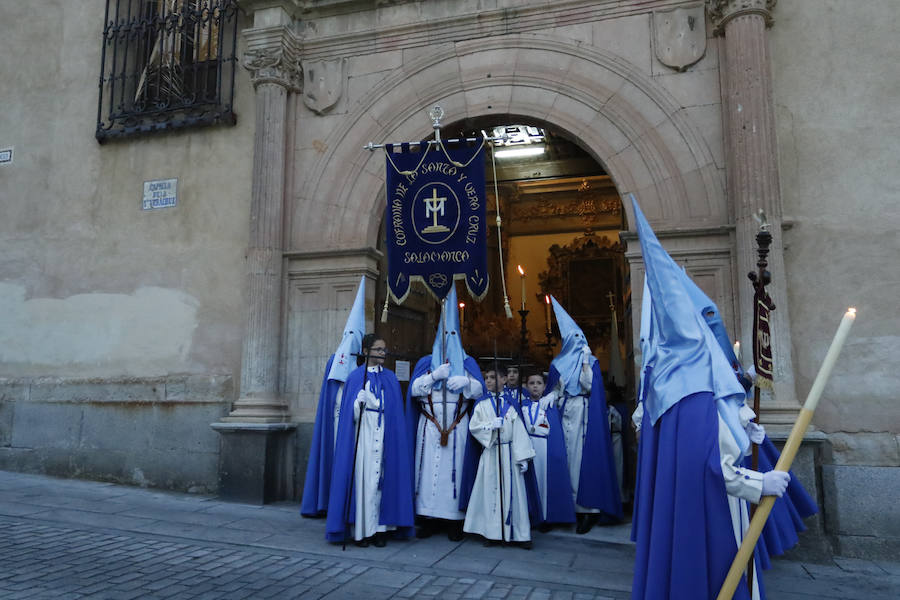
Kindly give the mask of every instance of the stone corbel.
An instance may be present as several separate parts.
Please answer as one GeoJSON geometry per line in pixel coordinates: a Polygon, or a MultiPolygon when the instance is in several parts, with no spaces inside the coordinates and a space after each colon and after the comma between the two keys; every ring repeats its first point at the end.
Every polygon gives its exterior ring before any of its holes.
{"type": "Polygon", "coordinates": [[[707,11],[713,26],[713,34],[718,36],[723,34],[727,22],[739,16],[750,14],[758,14],[764,18],[767,27],[771,27],[774,21],[772,13],[778,0],[706,0],[707,11]]]}

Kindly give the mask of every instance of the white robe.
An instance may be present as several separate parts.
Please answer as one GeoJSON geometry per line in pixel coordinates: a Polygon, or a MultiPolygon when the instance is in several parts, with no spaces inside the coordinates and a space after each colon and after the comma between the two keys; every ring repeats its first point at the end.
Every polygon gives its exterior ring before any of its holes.
{"type": "MultiPolygon", "coordinates": [[[[359,439],[356,455],[355,478],[355,502],[356,506],[354,530],[354,540],[361,540],[372,536],[378,532],[385,532],[396,528],[379,525],[381,500],[381,492],[379,488],[384,450],[384,441],[385,421],[383,412],[383,397],[368,398],[362,422],[359,426],[359,439]]],[[[353,401],[354,426],[360,421],[360,403],[353,401]]],[[[374,372],[382,367],[369,367],[368,372],[374,372]]],[[[370,385],[367,381],[365,389],[370,390],[370,385]]]]}
{"type": "Polygon", "coordinates": [[[547,488],[548,443],[550,431],[550,424],[547,418],[546,411],[549,405],[549,400],[534,401],[523,407],[524,424],[535,452],[533,463],[541,500],[543,518],[546,520],[547,514],[547,488]]]}
{"type": "MultiPolygon", "coordinates": [[[[450,520],[463,520],[466,514],[458,508],[465,448],[468,434],[469,417],[465,414],[449,436],[447,446],[440,446],[440,433],[434,423],[423,415],[419,417],[416,433],[416,448],[415,511],[417,515],[450,520]]],[[[467,410],[467,401],[482,396],[481,382],[467,374],[469,383],[460,393],[446,392],[446,404],[447,422],[444,423],[442,404],[444,400],[444,390],[432,390],[433,385],[427,375],[418,377],[412,384],[411,395],[419,401],[421,410],[431,412],[427,400],[431,396],[435,417],[442,428],[448,427],[455,420],[457,404],[462,399],[461,411],[467,410]]]]}
{"type": "Polygon", "coordinates": [[[524,476],[518,465],[534,457],[535,451],[523,424],[514,408],[509,406],[504,417],[503,426],[498,430],[491,429],[491,425],[497,415],[492,400],[484,399],[476,405],[468,428],[476,440],[484,446],[464,523],[464,531],[481,535],[488,539],[521,542],[530,540],[530,526],[524,476]],[[501,510],[500,478],[498,474],[498,451],[502,470],[502,515],[501,510]],[[502,451],[498,449],[498,432],[502,451]],[[501,531],[501,520],[504,524],[501,531]]]}
{"type": "MultiPolygon", "coordinates": [[[[740,466],[742,455],[739,447],[723,419],[719,416],[718,421],[720,461],[729,503],[733,531],[737,545],[740,546],[744,535],[749,526],[749,502],[756,504],[760,502],[762,489],[762,473],[740,466]]],[[[740,413],[741,425],[746,426],[755,415],[748,407],[743,406],[740,413]]],[[[759,600],[758,572],[754,568],[753,595],[752,600],[759,600]]]]}
{"type": "MultiPolygon", "coordinates": [[[[592,370],[582,368],[579,379],[582,395],[576,396],[569,396],[565,393],[563,381],[558,382],[556,389],[567,453],[567,458],[572,488],[573,500],[577,498],[585,437],[587,428],[589,406],[593,375],[592,370]]],[[[601,510],[582,507],[576,503],[575,508],[577,513],[599,513],[601,510]]]]}

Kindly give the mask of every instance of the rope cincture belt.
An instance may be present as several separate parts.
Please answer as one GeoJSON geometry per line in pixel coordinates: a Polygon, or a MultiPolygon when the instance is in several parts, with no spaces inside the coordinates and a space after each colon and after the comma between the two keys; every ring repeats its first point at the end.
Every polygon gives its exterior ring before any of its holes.
{"type": "Polygon", "coordinates": [[[466,412],[459,410],[463,401],[462,396],[456,404],[456,417],[448,429],[444,430],[434,415],[435,411],[431,394],[428,394],[428,401],[430,414],[426,411],[421,412],[428,420],[432,422],[440,433],[440,446],[447,446],[449,439],[449,435],[461,421],[466,412]]]}

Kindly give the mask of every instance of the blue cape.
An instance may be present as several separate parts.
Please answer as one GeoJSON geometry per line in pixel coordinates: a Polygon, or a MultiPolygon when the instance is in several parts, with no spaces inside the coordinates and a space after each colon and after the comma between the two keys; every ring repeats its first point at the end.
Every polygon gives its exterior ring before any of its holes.
{"type": "MultiPolygon", "coordinates": [[[[564,436],[559,411],[554,402],[546,411],[546,414],[550,428],[547,440],[547,494],[546,519],[543,518],[543,510],[538,515],[538,520],[531,523],[533,524],[545,521],[549,523],[574,523],[576,519],[574,500],[570,492],[572,488],[567,463],[567,456],[564,436]]],[[[533,401],[529,400],[523,403],[523,410],[527,410],[533,401]]],[[[525,418],[526,428],[530,423],[525,418]]]]}
{"type": "MultiPolygon", "coordinates": [[[[477,443],[467,430],[459,432],[464,435],[465,443],[464,458],[460,476],[458,494],[459,510],[466,511],[477,472],[481,451],[481,445],[477,443]]],[[[421,358],[414,367],[407,393],[407,429],[409,433],[409,445],[414,460],[416,439],[420,410],[419,402],[412,397],[412,383],[419,377],[431,371],[432,354],[421,358]]],[[[463,365],[464,371],[480,382],[482,386],[482,398],[486,393],[486,385],[476,361],[469,356],[465,356],[463,365]]],[[[472,411],[479,398],[473,401],[466,411],[471,419],[472,411]]],[[[415,481],[415,463],[411,470],[413,483],[415,481]]]]}
{"type": "MultiPolygon", "coordinates": [[[[622,519],[623,512],[610,434],[606,401],[602,375],[598,362],[594,360],[591,368],[593,377],[588,412],[587,430],[585,436],[576,501],[582,507],[598,509],[611,516],[622,519]]],[[[545,389],[553,390],[559,380],[559,372],[551,365],[545,389]]]]}
{"type": "MultiPolygon", "coordinates": [[[[414,512],[410,467],[413,461],[409,454],[408,436],[404,416],[403,399],[399,383],[393,372],[383,369],[378,373],[367,373],[366,378],[377,397],[384,390],[384,441],[382,469],[383,480],[379,524],[398,527],[395,537],[409,537],[413,534],[414,512]]],[[[355,522],[355,494],[352,476],[354,469],[353,461],[356,433],[356,425],[353,418],[352,403],[363,386],[365,366],[361,366],[351,373],[346,383],[343,406],[340,417],[326,524],[326,539],[333,542],[340,542],[352,536],[351,524],[355,522]],[[349,503],[349,519],[347,513],[349,503]]]]}
{"type": "MultiPolygon", "coordinates": [[[[634,600],[716,598],[737,550],[720,462],[718,439],[718,419],[713,393],[699,392],[683,398],[668,409],[656,422],[645,411],[641,432],[631,540],[637,542],[632,595],[634,600]]],[[[733,597],[738,600],[749,600],[745,576],[733,597]]]]}
{"type": "Polygon", "coordinates": [[[339,389],[343,382],[327,378],[334,358],[332,354],[325,369],[321,387],[305,479],[301,508],[301,515],[309,517],[323,516],[327,512],[332,471],[334,436],[334,404],[339,389]]]}

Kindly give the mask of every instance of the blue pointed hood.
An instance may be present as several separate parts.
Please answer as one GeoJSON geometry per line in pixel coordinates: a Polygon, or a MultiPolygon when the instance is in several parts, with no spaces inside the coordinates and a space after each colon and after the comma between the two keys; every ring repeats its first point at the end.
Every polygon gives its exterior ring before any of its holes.
{"type": "MultiPolygon", "coordinates": [[[[584,348],[589,348],[585,335],[581,329],[551,294],[551,301],[559,328],[562,341],[562,348],[560,352],[553,360],[551,364],[558,372],[568,394],[574,396],[582,393],[579,380],[582,362],[582,353],[584,348]]],[[[590,367],[596,362],[596,358],[591,355],[590,360],[590,367]]]]}
{"type": "MultiPolygon", "coordinates": [[[[431,359],[431,367],[432,371],[442,363],[450,360],[450,376],[465,375],[464,363],[466,355],[461,344],[458,301],[454,282],[442,306],[441,317],[432,350],[431,359]],[[442,338],[447,339],[445,344],[442,348],[442,338]]],[[[435,387],[439,390],[441,385],[440,381],[435,387]]]]}
{"type": "MultiPolygon", "coordinates": [[[[637,229],[646,271],[646,282],[650,295],[650,307],[649,332],[641,331],[641,338],[647,340],[650,348],[642,370],[644,393],[644,407],[653,424],[672,406],[685,397],[698,392],[711,392],[716,399],[717,410],[743,451],[747,449],[749,441],[740,424],[737,414],[745,394],[715,336],[698,309],[685,285],[686,275],[662,247],[635,200],[631,195],[637,229]]],[[[642,327],[646,320],[642,314],[642,327]]]]}
{"type": "Polygon", "coordinates": [[[738,367],[739,372],[743,372],[735,355],[732,343],[729,337],[723,320],[717,306],[686,273],[682,272],[685,289],[691,298],[695,309],[698,311],[709,327],[730,365],[738,367]]]}
{"type": "Polygon", "coordinates": [[[361,343],[366,330],[365,315],[365,275],[360,281],[355,300],[344,328],[342,339],[335,353],[331,368],[326,379],[345,382],[350,372],[356,368],[356,357],[361,351],[361,343]]]}

